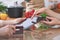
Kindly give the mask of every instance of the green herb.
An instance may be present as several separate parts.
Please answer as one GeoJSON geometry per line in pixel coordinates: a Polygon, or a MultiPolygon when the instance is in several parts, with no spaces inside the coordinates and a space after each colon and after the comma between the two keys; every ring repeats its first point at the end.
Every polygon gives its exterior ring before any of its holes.
{"type": "Polygon", "coordinates": [[[42,13],[40,16],[45,19],[47,15],[46,13],[42,13]]]}
{"type": "MultiPolygon", "coordinates": [[[[39,29],[44,29],[44,30],[48,29],[48,26],[45,24],[41,23],[39,27],[39,29]]],[[[45,21],[47,14],[45,12],[39,15],[42,17],[45,21]]]]}
{"type": "Polygon", "coordinates": [[[39,29],[45,30],[49,28],[48,25],[42,24],[40,24],[39,29]]]}
{"type": "Polygon", "coordinates": [[[8,8],[1,3],[3,2],[0,2],[0,10],[1,12],[6,10],[8,8]]]}

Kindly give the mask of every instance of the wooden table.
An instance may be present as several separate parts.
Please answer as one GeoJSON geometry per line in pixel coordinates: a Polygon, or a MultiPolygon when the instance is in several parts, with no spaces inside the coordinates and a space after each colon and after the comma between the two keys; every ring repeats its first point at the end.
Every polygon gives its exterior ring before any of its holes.
{"type": "MultiPolygon", "coordinates": [[[[60,29],[55,29],[49,28],[51,29],[45,30],[44,31],[38,30],[28,31],[24,31],[23,37],[24,35],[24,40],[52,40],[56,38],[58,36],[60,36],[60,29]]],[[[60,39],[59,38],[59,40],[60,40],[60,39]]]]}
{"type": "Polygon", "coordinates": [[[11,37],[0,37],[0,40],[23,40],[23,34],[14,34],[16,35],[12,35],[11,37]]]}

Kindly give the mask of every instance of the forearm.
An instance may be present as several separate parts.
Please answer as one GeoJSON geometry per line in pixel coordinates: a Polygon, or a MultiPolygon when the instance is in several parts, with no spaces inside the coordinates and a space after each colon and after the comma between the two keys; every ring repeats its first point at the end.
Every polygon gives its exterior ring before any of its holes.
{"type": "Polygon", "coordinates": [[[45,6],[44,8],[41,8],[35,12],[39,14],[45,11],[46,10],[45,6]]]}
{"type": "Polygon", "coordinates": [[[0,27],[2,27],[6,25],[13,24],[15,24],[18,23],[14,20],[0,20],[0,27]]]}
{"type": "Polygon", "coordinates": [[[32,6],[34,7],[32,8],[39,7],[40,4],[37,4],[32,6]]]}
{"type": "Polygon", "coordinates": [[[4,21],[2,20],[0,20],[0,27],[4,26],[4,21]]]}
{"type": "Polygon", "coordinates": [[[47,15],[54,17],[60,20],[60,14],[57,13],[49,9],[46,9],[45,11],[47,15]]]}
{"type": "Polygon", "coordinates": [[[4,23],[4,25],[12,24],[16,24],[17,22],[14,20],[5,20],[4,23]]]}
{"type": "Polygon", "coordinates": [[[56,24],[59,25],[60,25],[60,21],[56,24]]]}

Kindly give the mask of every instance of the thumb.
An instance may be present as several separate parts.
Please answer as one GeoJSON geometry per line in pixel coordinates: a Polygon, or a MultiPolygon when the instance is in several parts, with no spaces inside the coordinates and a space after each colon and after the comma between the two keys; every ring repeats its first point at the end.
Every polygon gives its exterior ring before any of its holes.
{"type": "Polygon", "coordinates": [[[25,20],[27,18],[21,18],[21,20],[25,20]]]}
{"type": "Polygon", "coordinates": [[[41,21],[43,22],[41,23],[50,24],[50,22],[48,21],[41,21]]]}
{"type": "Polygon", "coordinates": [[[55,18],[52,17],[46,17],[46,18],[51,20],[55,18]]]}

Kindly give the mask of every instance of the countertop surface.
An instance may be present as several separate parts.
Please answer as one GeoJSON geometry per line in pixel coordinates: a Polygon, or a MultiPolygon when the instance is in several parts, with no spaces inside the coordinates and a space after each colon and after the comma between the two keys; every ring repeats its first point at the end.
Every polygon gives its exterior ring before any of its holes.
{"type": "MultiPolygon", "coordinates": [[[[56,39],[60,38],[60,28],[58,29],[59,28],[55,29],[49,28],[51,29],[43,30],[44,31],[40,30],[25,30],[24,29],[23,34],[16,34],[8,38],[0,38],[0,40],[56,40],[56,39]]],[[[59,39],[59,40],[60,40],[60,39],[59,39]]]]}
{"type": "Polygon", "coordinates": [[[0,40],[23,40],[23,34],[14,34],[16,35],[12,35],[11,37],[0,37],[0,40]]]}
{"type": "MultiPolygon", "coordinates": [[[[23,33],[24,37],[24,40],[58,40],[58,38],[60,38],[60,28],[58,29],[54,29],[50,28],[50,29],[42,31],[40,30],[28,31],[24,31],[24,35],[23,33]]],[[[60,40],[60,39],[59,39],[59,40],[60,40]]]]}

